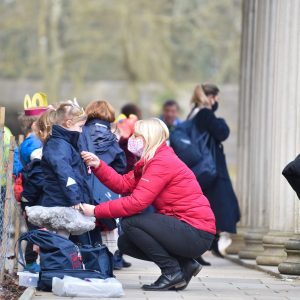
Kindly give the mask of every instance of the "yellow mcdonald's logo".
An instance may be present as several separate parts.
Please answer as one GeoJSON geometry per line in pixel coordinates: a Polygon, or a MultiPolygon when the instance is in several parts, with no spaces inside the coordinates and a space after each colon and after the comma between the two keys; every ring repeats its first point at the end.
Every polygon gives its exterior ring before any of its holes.
{"type": "Polygon", "coordinates": [[[33,95],[32,100],[28,94],[25,95],[24,102],[24,107],[25,111],[27,109],[41,107],[46,107],[48,106],[47,95],[44,93],[38,92],[33,95]]]}

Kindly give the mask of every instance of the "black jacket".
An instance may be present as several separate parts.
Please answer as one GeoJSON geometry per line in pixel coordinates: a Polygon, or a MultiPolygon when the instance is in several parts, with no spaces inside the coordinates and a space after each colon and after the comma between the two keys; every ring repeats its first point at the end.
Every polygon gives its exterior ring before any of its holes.
{"type": "Polygon", "coordinates": [[[116,171],[120,174],[122,174],[125,172],[127,163],[126,162],[126,157],[124,151],[120,147],[117,140],[116,136],[111,131],[111,127],[109,122],[98,119],[94,119],[87,122],[84,127],[80,139],[80,144],[82,149],[86,148],[95,153],[100,159],[104,161],[116,171]],[[89,143],[91,142],[92,144],[90,147],[89,143]],[[88,137],[90,140],[90,142],[88,141],[88,137]]]}
{"type": "Polygon", "coordinates": [[[298,155],[295,159],[295,160],[291,162],[286,166],[282,172],[283,175],[287,180],[296,193],[298,197],[299,200],[300,198],[300,155],[298,155]]]}
{"type": "Polygon", "coordinates": [[[58,125],[54,125],[52,128],[52,134],[44,146],[43,151],[43,155],[41,164],[45,179],[44,180],[43,190],[42,205],[47,207],[60,206],[64,206],[69,207],[81,203],[91,203],[92,199],[91,192],[86,182],[87,174],[87,168],[81,158],[78,146],[79,132],[69,131],[58,125]]]}
{"type": "Polygon", "coordinates": [[[23,169],[22,184],[23,185],[22,200],[21,205],[23,210],[27,206],[41,205],[42,193],[43,192],[44,176],[41,166],[41,160],[39,159],[35,159],[29,163],[26,167],[26,169],[23,169]]]}
{"type": "Polygon", "coordinates": [[[216,218],[216,226],[218,231],[224,231],[232,233],[236,233],[236,224],[240,219],[240,212],[237,198],[233,189],[229,175],[222,143],[224,141],[229,137],[230,132],[229,128],[224,119],[220,118],[217,118],[213,110],[205,108],[202,108],[193,119],[193,121],[198,130],[202,132],[204,131],[208,132],[215,143],[215,154],[217,170],[217,177],[213,185],[208,188],[203,190],[204,193],[210,202],[212,208],[216,218]]]}
{"type": "MultiPolygon", "coordinates": [[[[116,171],[122,175],[126,171],[126,157],[124,151],[120,148],[115,135],[111,131],[111,127],[109,122],[98,119],[94,119],[87,122],[83,129],[83,132],[79,140],[80,149],[94,153],[102,160],[110,166],[116,171]]],[[[88,184],[93,194],[93,198],[96,204],[112,200],[119,198],[120,195],[113,192],[98,180],[92,172],[88,178],[88,184]]],[[[116,223],[114,219],[102,219],[100,223],[110,230],[116,228],[116,223]]]]}

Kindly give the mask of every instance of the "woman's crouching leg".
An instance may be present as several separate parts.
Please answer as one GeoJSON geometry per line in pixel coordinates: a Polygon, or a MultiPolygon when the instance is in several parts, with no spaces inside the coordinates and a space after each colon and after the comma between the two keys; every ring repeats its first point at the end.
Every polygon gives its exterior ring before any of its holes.
{"type": "Polygon", "coordinates": [[[124,233],[120,235],[118,239],[118,247],[121,253],[139,259],[144,260],[151,261],[146,255],[143,251],[142,251],[133,243],[130,240],[126,235],[125,233],[124,233]]]}

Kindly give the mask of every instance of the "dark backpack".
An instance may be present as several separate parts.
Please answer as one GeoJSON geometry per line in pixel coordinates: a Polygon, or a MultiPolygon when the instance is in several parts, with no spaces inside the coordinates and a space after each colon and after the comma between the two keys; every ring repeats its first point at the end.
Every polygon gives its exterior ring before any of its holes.
{"type": "Polygon", "coordinates": [[[83,266],[80,253],[78,246],[71,241],[61,236],[46,230],[33,230],[26,233],[22,234],[18,241],[20,257],[19,263],[23,266],[25,265],[21,244],[22,241],[25,240],[39,246],[40,250],[39,254],[40,256],[40,262],[41,270],[58,269],[83,269],[83,266]]]}
{"type": "Polygon", "coordinates": [[[177,126],[171,134],[170,139],[170,144],[174,151],[181,160],[192,170],[196,177],[200,185],[204,189],[210,187],[213,183],[217,176],[217,171],[215,157],[215,144],[214,139],[210,136],[208,132],[200,132],[193,124],[191,120],[184,122],[177,126]]]}
{"type": "Polygon", "coordinates": [[[51,232],[43,230],[35,230],[22,234],[17,242],[16,247],[18,244],[20,257],[17,261],[25,268],[25,262],[21,244],[23,240],[29,241],[36,245],[38,245],[40,249],[39,256],[40,254],[40,261],[41,271],[39,275],[38,289],[47,291],[51,291],[52,287],[52,278],[57,277],[62,279],[65,275],[71,276],[82,279],[87,278],[97,278],[104,279],[110,276],[94,270],[85,270],[82,261],[81,254],[77,245],[76,245],[71,241],[61,236],[51,232]]]}
{"type": "Polygon", "coordinates": [[[86,245],[80,246],[80,251],[82,255],[83,261],[86,269],[89,269],[99,271],[106,278],[110,277],[114,277],[113,272],[113,256],[109,251],[107,247],[108,246],[98,244],[94,246],[90,245],[86,245]]]}

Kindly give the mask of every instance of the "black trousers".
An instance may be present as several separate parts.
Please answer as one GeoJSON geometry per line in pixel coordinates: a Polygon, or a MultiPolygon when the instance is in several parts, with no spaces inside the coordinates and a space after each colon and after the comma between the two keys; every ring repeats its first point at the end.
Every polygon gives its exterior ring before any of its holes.
{"type": "Polygon", "coordinates": [[[214,235],[195,228],[188,224],[173,217],[155,213],[149,213],[147,214],[140,214],[129,217],[123,219],[121,224],[124,233],[118,238],[118,246],[121,252],[128,255],[139,259],[151,261],[158,265],[163,274],[169,274],[180,270],[183,263],[192,258],[196,258],[200,256],[205,252],[210,249],[214,235]]]}

